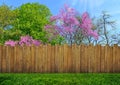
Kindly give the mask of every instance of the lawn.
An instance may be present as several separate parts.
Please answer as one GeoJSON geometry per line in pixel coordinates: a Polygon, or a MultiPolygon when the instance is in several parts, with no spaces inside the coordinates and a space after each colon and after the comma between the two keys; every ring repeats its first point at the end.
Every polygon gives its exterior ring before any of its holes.
{"type": "Polygon", "coordinates": [[[98,74],[87,73],[77,74],[67,74],[69,73],[65,74],[43,74],[34,73],[30,74],[0,74],[0,85],[120,85],[120,74],[104,74],[106,73],[98,74]]]}

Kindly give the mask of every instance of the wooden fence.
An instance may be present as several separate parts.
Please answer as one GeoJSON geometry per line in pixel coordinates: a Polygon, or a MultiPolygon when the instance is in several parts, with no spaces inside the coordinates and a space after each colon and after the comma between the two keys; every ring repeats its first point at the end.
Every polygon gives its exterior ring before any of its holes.
{"type": "Polygon", "coordinates": [[[98,72],[105,73],[107,72],[112,73],[119,73],[120,71],[120,47],[116,46],[118,45],[111,46],[113,47],[107,46],[102,46],[98,45],[96,46],[88,45],[90,46],[82,45],[74,45],[70,46],[66,45],[58,45],[54,46],[48,45],[42,45],[37,47],[35,46],[22,46],[24,47],[18,46],[13,47],[7,46],[2,46],[1,44],[0,49],[0,73],[5,73],[3,72],[12,73],[29,73],[33,72],[48,73],[57,73],[55,72],[63,73],[67,73],[65,72],[71,73],[75,72],[76,73],[80,72],[81,73],[93,72],[94,73],[100,73],[98,72]]]}

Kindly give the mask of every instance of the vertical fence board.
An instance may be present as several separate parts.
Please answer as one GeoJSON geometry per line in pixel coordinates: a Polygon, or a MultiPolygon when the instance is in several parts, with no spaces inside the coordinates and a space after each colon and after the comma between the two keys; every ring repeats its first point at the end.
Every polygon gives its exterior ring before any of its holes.
{"type": "Polygon", "coordinates": [[[35,69],[36,71],[34,72],[40,72],[40,66],[39,68],[40,64],[39,66],[40,62],[39,64],[40,60],[40,56],[39,51],[39,47],[36,47],[35,45],[35,58],[36,64],[35,69]]]}
{"type": "Polygon", "coordinates": [[[67,68],[68,66],[67,72],[71,72],[71,59],[72,55],[71,54],[72,50],[70,49],[73,47],[69,46],[67,48],[67,68]]]}
{"type": "Polygon", "coordinates": [[[76,73],[79,73],[80,71],[80,48],[77,44],[76,47],[76,62],[75,60],[76,64],[76,73]]]}
{"type": "Polygon", "coordinates": [[[96,53],[97,55],[97,53],[96,49],[98,48],[92,45],[91,48],[92,53],[91,54],[92,58],[88,58],[92,61],[89,63],[92,63],[92,67],[91,68],[93,73],[96,72],[97,72],[96,66],[97,58],[96,53]]]}
{"type": "Polygon", "coordinates": [[[96,49],[95,48],[96,52],[97,55],[95,55],[96,57],[95,61],[96,59],[97,63],[96,61],[97,68],[96,66],[97,70],[96,68],[97,72],[100,72],[100,64],[101,64],[100,60],[101,62],[100,58],[101,60],[100,55],[100,47],[102,46],[98,45],[95,47],[96,49]]]}
{"type": "Polygon", "coordinates": [[[44,73],[44,62],[45,64],[44,59],[44,50],[43,46],[45,45],[41,45],[41,72],[44,73]]]}
{"type": "Polygon", "coordinates": [[[61,72],[61,58],[60,51],[60,47],[61,46],[57,45],[57,49],[58,47],[57,52],[57,60],[58,72],[61,72]]]}
{"type": "Polygon", "coordinates": [[[73,51],[74,51],[74,56],[75,60],[74,58],[74,63],[75,67],[74,65],[75,69],[75,72],[77,72],[77,68],[78,70],[77,65],[78,65],[77,62],[77,56],[78,58],[77,51],[78,53],[76,44],[74,44],[74,48],[75,47],[73,51]]]}
{"type": "Polygon", "coordinates": [[[10,51],[9,49],[10,55],[10,72],[12,72],[13,74],[14,70],[14,47],[10,47],[10,51]]]}
{"type": "Polygon", "coordinates": [[[15,68],[16,67],[18,67],[17,56],[18,55],[16,50],[17,48],[17,46],[14,47],[14,70],[15,74],[17,72],[17,68],[15,68]]]}
{"type": "Polygon", "coordinates": [[[83,45],[81,45],[81,55],[80,64],[81,68],[80,66],[81,72],[85,72],[85,64],[84,66],[85,58],[84,60],[85,56],[84,58],[85,50],[85,46],[83,45]]]}
{"type": "Polygon", "coordinates": [[[72,63],[71,61],[72,67],[72,72],[75,72],[76,70],[76,61],[75,63],[76,59],[76,45],[74,43],[72,46],[72,63]]]}
{"type": "Polygon", "coordinates": [[[85,60],[84,63],[85,68],[84,69],[85,72],[88,72],[88,61],[87,57],[88,59],[87,53],[88,55],[88,46],[83,46],[85,47],[85,51],[84,56],[83,56],[85,60]]]}
{"type": "MultiPolygon", "coordinates": [[[[18,72],[22,72],[22,65],[23,61],[22,54],[22,47],[18,46],[17,53],[18,54],[17,57],[19,62],[18,65],[19,65],[18,68],[18,72]]],[[[32,62],[31,61],[31,63],[32,63],[32,62]]],[[[32,66],[31,65],[31,67],[32,67],[32,66]]]]}
{"type": "Polygon", "coordinates": [[[3,51],[1,60],[2,60],[1,64],[2,62],[1,66],[2,64],[2,72],[7,72],[7,67],[6,63],[7,65],[6,60],[7,62],[6,53],[6,46],[3,46],[3,51]]]}
{"type": "Polygon", "coordinates": [[[38,48],[39,52],[38,51],[38,56],[39,68],[39,72],[41,72],[42,74],[43,62],[43,58],[42,54],[43,54],[42,50],[42,46],[41,44],[38,48]]]}
{"type": "Polygon", "coordinates": [[[30,72],[31,68],[31,64],[30,51],[30,47],[28,45],[27,50],[27,72],[30,72]]]}
{"type": "Polygon", "coordinates": [[[91,72],[89,73],[94,72],[95,72],[95,62],[96,62],[95,58],[95,54],[94,50],[95,48],[91,43],[88,47],[88,53],[87,54],[88,58],[87,56],[88,62],[88,72],[91,72]]]}
{"type": "Polygon", "coordinates": [[[84,53],[85,60],[84,65],[85,63],[85,72],[88,72],[88,56],[89,50],[88,52],[89,49],[87,48],[89,48],[86,44],[85,49],[85,55],[84,53]]]}
{"type": "Polygon", "coordinates": [[[43,50],[44,54],[44,67],[43,65],[45,74],[47,71],[47,45],[44,45],[44,50],[43,48],[44,52],[43,50]]]}
{"type": "Polygon", "coordinates": [[[54,73],[55,71],[55,46],[51,46],[51,72],[54,73]]]}
{"type": "Polygon", "coordinates": [[[8,48],[8,46],[6,46],[6,55],[5,53],[6,57],[6,72],[8,73],[10,71],[10,67],[9,64],[10,66],[9,57],[8,51],[9,53],[8,48]]]}
{"type": "Polygon", "coordinates": [[[103,73],[104,72],[106,68],[105,67],[105,46],[101,46],[101,53],[100,51],[101,55],[100,58],[101,56],[101,63],[100,67],[101,71],[99,71],[103,73]]]}
{"type": "Polygon", "coordinates": [[[120,72],[120,65],[119,67],[120,59],[120,46],[119,48],[116,44],[114,47],[114,53],[115,51],[114,57],[115,61],[114,59],[115,70],[114,71],[118,73],[120,72]]]}
{"type": "Polygon", "coordinates": [[[117,54],[117,45],[114,45],[113,48],[113,54],[114,52],[113,57],[114,55],[113,59],[113,63],[114,67],[113,68],[113,72],[117,72],[117,64],[118,66],[117,60],[117,56],[116,58],[117,54]]]}
{"type": "Polygon", "coordinates": [[[30,61],[30,54],[29,56],[30,52],[30,47],[29,46],[25,46],[24,51],[25,51],[23,55],[25,56],[23,56],[24,58],[24,66],[25,64],[24,68],[25,72],[29,72],[30,68],[31,70],[30,66],[31,62],[30,61]]]}
{"type": "Polygon", "coordinates": [[[112,59],[113,59],[112,52],[112,47],[108,46],[107,46],[107,59],[106,57],[107,61],[106,59],[107,63],[106,61],[107,65],[107,68],[106,66],[107,72],[112,72],[113,65],[112,67],[113,64],[112,59]]]}
{"type": "Polygon", "coordinates": [[[58,62],[59,60],[58,64],[59,68],[58,72],[62,73],[63,62],[62,64],[63,60],[61,52],[61,46],[59,46],[58,51],[58,62]]]}
{"type": "Polygon", "coordinates": [[[68,54],[68,45],[65,44],[64,47],[64,72],[67,72],[68,70],[67,64],[68,62],[67,58],[68,54]]]}
{"type": "Polygon", "coordinates": [[[108,50],[107,52],[108,45],[106,45],[105,48],[105,61],[104,65],[105,67],[104,72],[107,72],[107,54],[108,50]]]}
{"type": "Polygon", "coordinates": [[[117,70],[119,74],[120,72],[120,48],[119,46],[117,51],[118,55],[117,54],[118,62],[117,60],[118,64],[118,70],[117,70]]]}
{"type": "Polygon", "coordinates": [[[59,61],[58,57],[59,59],[58,54],[58,49],[59,49],[58,45],[55,45],[55,72],[58,72],[59,67],[58,63],[59,61]]]}
{"type": "Polygon", "coordinates": [[[31,55],[31,72],[35,72],[35,55],[34,57],[35,53],[34,50],[35,52],[34,47],[35,46],[31,46],[30,51],[31,49],[30,57],[31,55]]]}
{"type": "Polygon", "coordinates": [[[47,72],[49,72],[50,74],[51,70],[51,60],[52,62],[51,57],[51,51],[52,53],[51,49],[51,45],[50,44],[46,45],[48,46],[47,49],[47,72]]]}
{"type": "Polygon", "coordinates": [[[4,46],[0,45],[0,74],[2,71],[2,55],[3,51],[2,53],[2,47],[4,46]]]}
{"type": "MultiPolygon", "coordinates": [[[[22,47],[18,46],[17,45],[14,49],[14,55],[15,53],[14,60],[14,72],[18,72],[16,73],[21,72],[22,72],[22,58],[23,60],[22,55],[22,47]],[[17,68],[16,69],[16,67],[17,67],[17,68]]],[[[11,50],[9,46],[9,53],[10,53],[10,49],[11,50]]],[[[9,54],[9,55],[10,55],[10,54],[9,54]]]]}
{"type": "Polygon", "coordinates": [[[26,46],[23,46],[22,51],[22,55],[23,61],[22,66],[23,72],[26,72],[26,53],[27,49],[26,51],[26,46]]]}
{"type": "MultiPolygon", "coordinates": [[[[94,55],[92,59],[91,58],[92,65],[91,66],[92,72],[97,72],[97,71],[98,67],[97,69],[98,63],[97,65],[98,61],[98,49],[97,51],[98,47],[99,46],[94,46],[96,47],[92,46],[93,48],[93,50],[94,54],[93,52],[94,55]]],[[[91,47],[91,49],[92,49],[92,48],[91,47]]]]}
{"type": "Polygon", "coordinates": [[[76,45],[76,50],[75,51],[76,55],[75,59],[76,57],[76,72],[79,73],[80,71],[80,56],[79,52],[80,54],[79,46],[76,45]]]}

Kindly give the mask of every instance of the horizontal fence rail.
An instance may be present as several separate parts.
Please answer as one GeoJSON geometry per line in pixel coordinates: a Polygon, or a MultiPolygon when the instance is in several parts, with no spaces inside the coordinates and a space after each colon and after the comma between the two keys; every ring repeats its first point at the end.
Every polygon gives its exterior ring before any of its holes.
{"type": "Polygon", "coordinates": [[[18,46],[12,47],[8,46],[4,46],[0,45],[0,73],[32,73],[36,72],[39,73],[67,73],[65,72],[72,73],[107,73],[119,73],[120,71],[120,47],[116,45],[115,45],[111,47],[107,45],[108,46],[103,46],[97,45],[95,46],[91,45],[85,46],[87,45],[76,45],[74,44],[70,46],[68,45],[57,45],[53,46],[49,45],[31,46],[22,46],[24,47],[18,46]]]}

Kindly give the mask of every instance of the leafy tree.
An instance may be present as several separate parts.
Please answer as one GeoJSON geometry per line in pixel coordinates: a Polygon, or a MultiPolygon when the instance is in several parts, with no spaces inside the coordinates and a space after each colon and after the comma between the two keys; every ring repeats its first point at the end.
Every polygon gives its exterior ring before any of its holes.
{"type": "Polygon", "coordinates": [[[15,20],[17,15],[15,11],[12,10],[12,7],[10,7],[5,4],[4,4],[0,6],[0,43],[2,44],[7,40],[12,37],[11,35],[15,36],[13,35],[14,34],[16,33],[14,33],[12,34],[11,29],[12,29],[14,21],[15,20]]]}
{"type": "MultiPolygon", "coordinates": [[[[44,28],[45,25],[49,23],[49,20],[48,19],[51,15],[50,10],[44,5],[37,3],[28,3],[24,4],[14,10],[17,14],[17,17],[14,23],[14,28],[12,29],[18,31],[23,35],[27,35],[31,36],[35,39],[38,39],[44,41],[42,42],[47,42],[46,33],[43,28],[44,28]]],[[[18,37],[20,37],[19,35],[18,37]]]]}
{"type": "Polygon", "coordinates": [[[11,28],[13,23],[16,18],[16,14],[12,9],[12,8],[4,4],[0,6],[0,28],[5,29],[10,29],[11,28]]]}

